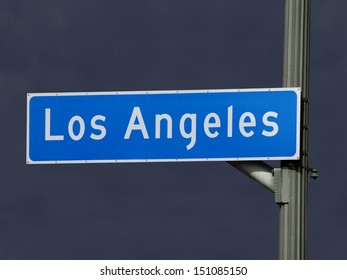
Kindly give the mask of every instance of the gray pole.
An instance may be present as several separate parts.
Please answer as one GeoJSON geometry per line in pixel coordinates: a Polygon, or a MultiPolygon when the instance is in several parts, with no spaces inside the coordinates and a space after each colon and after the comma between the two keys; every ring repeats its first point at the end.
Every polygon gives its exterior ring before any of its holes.
{"type": "Polygon", "coordinates": [[[280,221],[279,254],[280,259],[306,259],[306,224],[307,202],[307,187],[309,170],[308,163],[308,87],[309,65],[309,47],[310,13],[310,0],[286,0],[285,5],[285,27],[284,50],[283,83],[283,87],[300,87],[302,91],[301,122],[301,156],[299,161],[281,161],[282,177],[282,189],[289,193],[289,199],[278,203],[280,208],[280,221]]]}
{"type": "Polygon", "coordinates": [[[318,176],[317,170],[309,168],[308,157],[308,93],[309,59],[310,5],[310,0],[285,0],[285,24],[284,47],[283,87],[300,87],[302,96],[301,109],[301,133],[300,160],[294,161],[281,161],[281,168],[274,168],[262,162],[228,162],[234,167],[254,180],[275,194],[275,201],[279,206],[280,211],[279,224],[279,259],[306,259],[306,228],[307,206],[307,193],[309,172],[313,172],[311,178],[316,179],[318,176]]]}

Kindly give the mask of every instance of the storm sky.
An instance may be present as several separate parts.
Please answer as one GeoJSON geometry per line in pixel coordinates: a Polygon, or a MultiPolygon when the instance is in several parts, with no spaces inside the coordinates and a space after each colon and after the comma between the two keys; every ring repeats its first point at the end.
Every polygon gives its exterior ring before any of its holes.
{"type": "MultiPolygon", "coordinates": [[[[38,165],[26,165],[26,93],[101,91],[269,88],[282,87],[284,11],[284,0],[257,1],[253,0],[97,0],[84,1],[78,0],[0,0],[0,124],[1,128],[0,215],[0,259],[278,259],[278,209],[273,194],[240,173],[225,162],[38,165]]],[[[309,182],[309,190],[307,255],[308,259],[347,259],[346,184],[344,161],[347,155],[346,107],[347,47],[347,2],[342,0],[313,0],[311,8],[310,120],[309,158],[311,166],[319,168],[319,180],[309,182]]]]}

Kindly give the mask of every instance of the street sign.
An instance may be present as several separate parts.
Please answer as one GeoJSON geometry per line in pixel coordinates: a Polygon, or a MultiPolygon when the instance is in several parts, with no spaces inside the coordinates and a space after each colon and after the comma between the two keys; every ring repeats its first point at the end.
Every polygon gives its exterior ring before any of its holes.
{"type": "Polygon", "coordinates": [[[27,94],[27,164],[48,163],[135,162],[204,161],[271,160],[295,160],[299,158],[300,130],[300,88],[274,88],[268,89],[163,91],[62,93],[27,94]]]}

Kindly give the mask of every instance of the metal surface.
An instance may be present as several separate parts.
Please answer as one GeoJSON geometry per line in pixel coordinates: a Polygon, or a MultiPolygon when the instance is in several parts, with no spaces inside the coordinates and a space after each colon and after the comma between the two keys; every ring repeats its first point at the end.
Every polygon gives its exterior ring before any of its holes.
{"type": "Polygon", "coordinates": [[[285,23],[283,83],[284,87],[294,86],[302,88],[301,129],[301,135],[300,160],[296,161],[281,161],[283,188],[289,193],[289,201],[279,203],[280,209],[280,218],[279,259],[306,259],[306,227],[307,205],[307,189],[309,168],[308,159],[308,93],[309,59],[310,0],[286,0],[285,7],[285,23]]]}
{"type": "Polygon", "coordinates": [[[308,175],[312,170],[312,178],[318,178],[317,170],[309,168],[308,157],[308,131],[309,119],[308,96],[309,62],[310,4],[310,0],[286,0],[285,7],[284,61],[283,68],[283,87],[297,87],[301,88],[302,95],[301,106],[301,116],[300,125],[301,129],[300,138],[300,160],[292,161],[281,161],[281,168],[272,168],[261,162],[236,162],[228,163],[236,168],[271,191],[275,193],[275,200],[279,207],[279,259],[306,259],[306,253],[307,194],[308,180],[308,175]]]}
{"type": "Polygon", "coordinates": [[[273,168],[269,165],[263,162],[257,161],[246,161],[242,162],[228,162],[228,163],[241,172],[255,181],[263,186],[268,190],[272,192],[275,192],[275,176],[273,168]]]}
{"type": "Polygon", "coordinates": [[[244,89],[171,91],[105,92],[28,94],[27,109],[28,113],[27,128],[27,163],[34,164],[120,162],[133,162],[202,161],[230,161],[299,159],[300,121],[300,88],[290,88],[267,89],[244,89]]]}

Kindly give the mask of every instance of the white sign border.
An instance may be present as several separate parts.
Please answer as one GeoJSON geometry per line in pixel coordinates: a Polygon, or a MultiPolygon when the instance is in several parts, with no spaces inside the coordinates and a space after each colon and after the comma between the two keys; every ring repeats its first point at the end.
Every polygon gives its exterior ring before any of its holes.
{"type": "Polygon", "coordinates": [[[283,87],[279,88],[262,88],[240,89],[220,89],[186,90],[162,90],[140,91],[115,91],[93,92],[61,92],[39,93],[27,93],[27,114],[26,137],[26,164],[72,164],[95,163],[126,163],[171,162],[204,162],[227,161],[263,161],[292,160],[296,160],[300,159],[300,134],[301,108],[301,88],[295,87],[283,87]],[[294,155],[289,157],[264,157],[220,158],[204,158],[164,159],[146,159],[112,160],[69,160],[47,161],[34,161],[30,159],[29,152],[29,139],[30,101],[32,97],[39,96],[77,96],[100,95],[128,95],[151,94],[191,94],[233,92],[237,93],[242,92],[264,92],[267,91],[292,91],[296,93],[297,97],[297,113],[296,136],[297,134],[296,143],[296,151],[294,155]]]}

